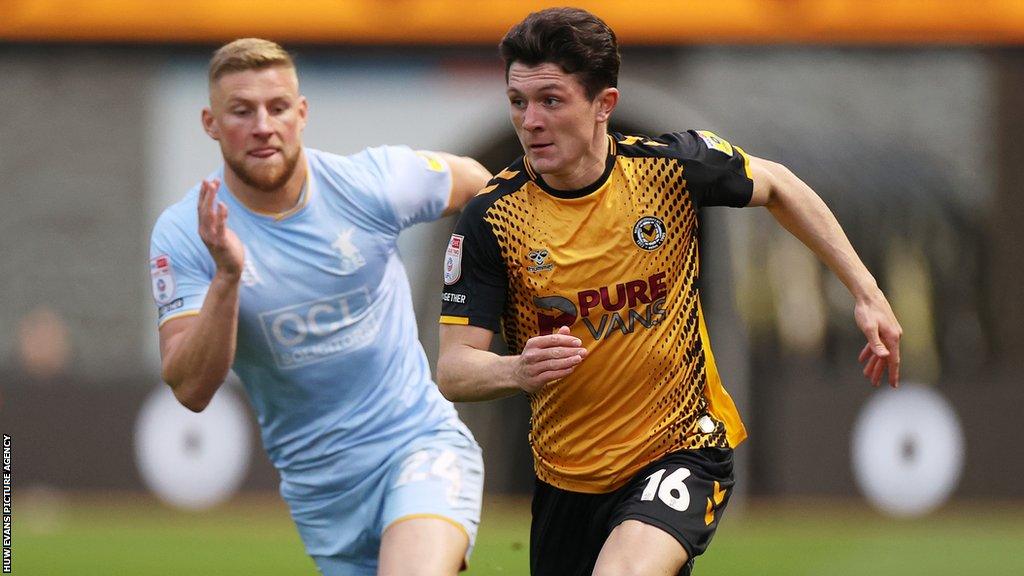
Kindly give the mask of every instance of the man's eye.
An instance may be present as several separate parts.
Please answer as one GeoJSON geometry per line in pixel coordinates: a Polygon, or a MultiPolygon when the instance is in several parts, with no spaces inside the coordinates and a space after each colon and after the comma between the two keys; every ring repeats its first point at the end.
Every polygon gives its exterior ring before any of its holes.
{"type": "Polygon", "coordinates": [[[556,104],[560,102],[561,101],[557,98],[553,97],[549,97],[544,99],[544,101],[545,105],[550,106],[556,105],[556,104]]]}

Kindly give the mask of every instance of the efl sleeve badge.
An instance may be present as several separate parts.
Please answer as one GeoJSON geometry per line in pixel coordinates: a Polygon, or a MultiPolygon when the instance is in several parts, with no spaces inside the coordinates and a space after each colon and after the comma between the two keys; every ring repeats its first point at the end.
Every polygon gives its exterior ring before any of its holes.
{"type": "Polygon", "coordinates": [[[150,261],[152,287],[154,299],[158,305],[163,305],[169,303],[174,297],[176,289],[175,279],[169,256],[165,255],[160,255],[150,261]]]}
{"type": "Polygon", "coordinates": [[[461,278],[461,268],[462,252],[464,237],[457,234],[452,234],[451,238],[446,251],[444,262],[444,281],[445,285],[453,285],[461,278]]]}
{"type": "Polygon", "coordinates": [[[733,146],[727,141],[710,131],[705,130],[701,130],[696,132],[699,137],[703,140],[709,149],[717,150],[731,157],[733,154],[733,146]]]}

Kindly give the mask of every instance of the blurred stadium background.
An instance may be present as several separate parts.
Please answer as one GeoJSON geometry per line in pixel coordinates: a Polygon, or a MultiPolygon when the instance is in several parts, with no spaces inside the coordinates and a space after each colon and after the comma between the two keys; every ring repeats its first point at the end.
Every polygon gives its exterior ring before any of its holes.
{"type": "MultiPolygon", "coordinates": [[[[748,425],[751,437],[738,452],[739,492],[707,557],[698,563],[700,574],[1024,574],[1024,475],[1019,414],[1024,406],[1024,209],[1019,188],[1024,174],[1024,5],[1016,0],[725,0],[717,3],[578,1],[610,22],[623,43],[622,100],[612,127],[631,134],[706,127],[757,155],[789,165],[827,201],[889,296],[904,327],[904,390],[894,394],[872,390],[861,378],[855,359],[862,341],[852,322],[852,301],[835,279],[762,211],[708,210],[702,219],[705,308],[721,372],[748,425]]],[[[199,417],[159,404],[159,362],[146,262],[149,231],[158,213],[219,164],[219,151],[200,129],[207,55],[221,42],[246,35],[277,39],[297,55],[302,88],[312,104],[306,144],[342,154],[387,142],[473,155],[495,172],[520,153],[507,119],[497,41],[525,13],[555,3],[451,0],[239,1],[0,0],[0,432],[12,436],[14,574],[311,574],[246,408],[239,410],[226,394],[217,412],[199,417]]],[[[525,574],[531,464],[526,438],[529,410],[523,398],[458,407],[485,450],[487,501],[471,575],[525,574]]],[[[402,241],[428,356],[436,356],[441,254],[453,220],[408,231],[402,241]]]]}

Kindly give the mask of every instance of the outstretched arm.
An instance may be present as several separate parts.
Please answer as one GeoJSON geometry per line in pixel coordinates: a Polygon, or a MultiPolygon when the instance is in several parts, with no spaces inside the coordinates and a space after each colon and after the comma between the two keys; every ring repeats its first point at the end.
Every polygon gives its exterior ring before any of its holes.
{"type": "Polygon", "coordinates": [[[567,327],[562,327],[554,334],[532,337],[526,344],[521,355],[501,356],[488,351],[494,332],[475,326],[442,324],[440,328],[440,351],[437,368],[438,384],[443,395],[451,401],[467,402],[502,398],[520,392],[535,393],[548,384],[571,374],[587,354],[578,338],[571,336],[567,327]]]}
{"type": "Polygon", "coordinates": [[[233,361],[236,348],[240,280],[244,261],[244,249],[239,239],[226,225],[227,207],[215,199],[219,181],[203,181],[198,203],[200,236],[216,263],[216,271],[198,315],[172,319],[160,328],[160,345],[162,361],[162,378],[171,388],[180,403],[195,412],[203,411],[226,377],[233,361]]]}
{"type": "Polygon", "coordinates": [[[848,289],[855,299],[854,319],[868,341],[859,356],[859,361],[864,364],[863,374],[877,387],[887,369],[889,384],[894,387],[898,386],[900,365],[899,345],[902,329],[880,287],[857,255],[834,215],[814,191],[783,165],[751,156],[749,160],[754,186],[750,206],[765,206],[776,220],[788,231],[804,243],[832,270],[848,289]]]}

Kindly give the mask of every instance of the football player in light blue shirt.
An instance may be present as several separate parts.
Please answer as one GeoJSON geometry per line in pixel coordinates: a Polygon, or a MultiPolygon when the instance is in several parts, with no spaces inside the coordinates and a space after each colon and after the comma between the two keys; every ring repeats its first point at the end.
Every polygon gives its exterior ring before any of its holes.
{"type": "Polygon", "coordinates": [[[474,159],[387,145],[344,157],[302,147],[301,135],[307,119],[307,101],[300,95],[294,64],[282,47],[264,40],[244,38],[218,49],[210,63],[210,107],[203,111],[204,129],[220,144],[225,165],[161,215],[152,234],[150,265],[154,297],[159,308],[162,375],[182,405],[199,412],[208,404],[232,367],[239,374],[258,416],[264,447],[281,476],[281,489],[307,549],[323,575],[418,574],[454,575],[464,566],[472,547],[479,519],[483,474],[480,450],[452,406],[438,392],[417,334],[408,280],[397,253],[396,239],[403,228],[458,210],[491,176],[474,159]]]}

